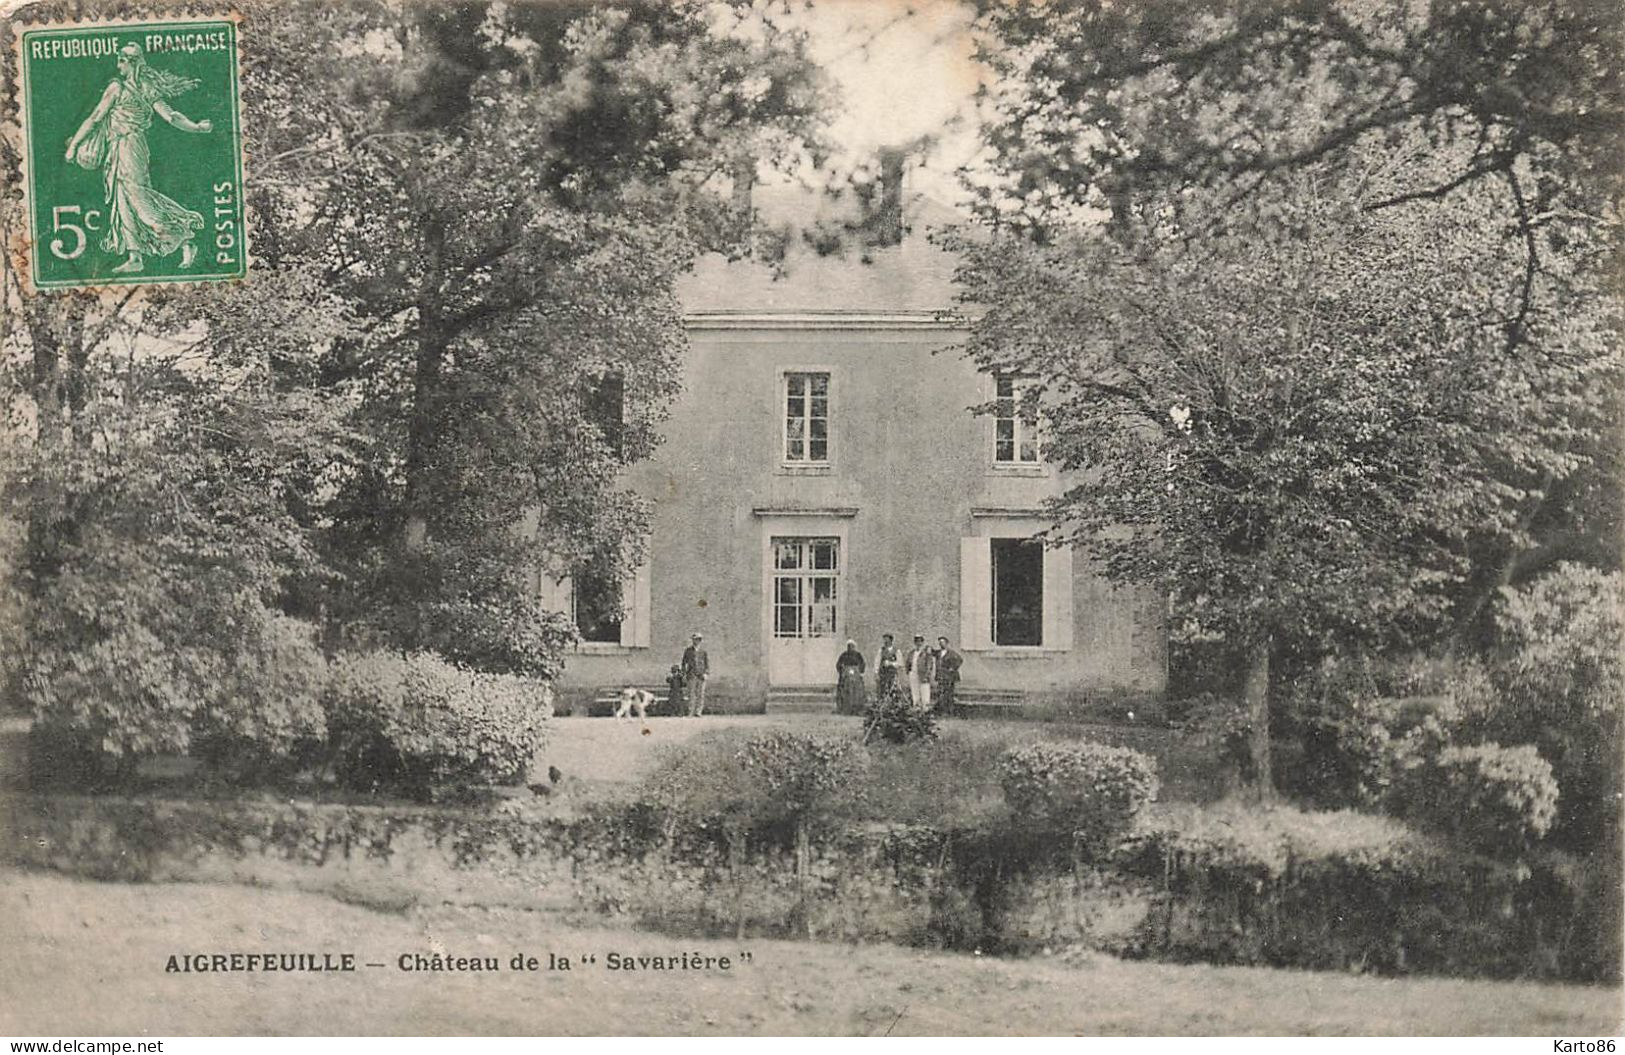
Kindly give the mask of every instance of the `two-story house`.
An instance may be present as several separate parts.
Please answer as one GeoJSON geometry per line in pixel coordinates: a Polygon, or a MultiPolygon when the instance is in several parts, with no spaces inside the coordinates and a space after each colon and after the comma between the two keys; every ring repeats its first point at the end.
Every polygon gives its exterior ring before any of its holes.
{"type": "Polygon", "coordinates": [[[1165,630],[1158,599],[1103,582],[1080,552],[1046,547],[1031,537],[1046,526],[1040,506],[1063,482],[1043,458],[1039,429],[1021,412],[1019,379],[991,377],[948,349],[960,336],[939,314],[953,304],[952,258],[925,240],[924,227],[955,216],[918,196],[908,202],[900,245],[871,250],[867,260],[800,254],[782,276],[755,260],[706,260],[682,290],[691,343],[683,387],[654,458],[629,470],[631,484],[655,504],[649,561],[628,583],[551,583],[561,605],[581,589],[619,591],[623,618],[592,621],[565,671],[560,692],[574,704],[611,685],[662,683],[694,633],[703,633],[710,659],[709,710],[738,712],[832,699],[836,655],[853,638],[872,664],[883,632],[905,649],[913,634],[946,635],[964,656],[961,698],[996,692],[1034,706],[1074,704],[1104,695],[1155,694],[1165,685],[1165,630]],[[975,415],[971,406],[998,402],[997,415],[975,415]]]}

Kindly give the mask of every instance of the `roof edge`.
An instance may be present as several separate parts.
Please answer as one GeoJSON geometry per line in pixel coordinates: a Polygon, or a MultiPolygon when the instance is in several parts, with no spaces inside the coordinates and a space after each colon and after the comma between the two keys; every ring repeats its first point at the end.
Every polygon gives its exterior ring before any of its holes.
{"type": "Polygon", "coordinates": [[[966,320],[959,314],[946,311],[906,311],[872,312],[831,310],[827,311],[796,310],[779,312],[764,311],[714,311],[685,313],[683,322],[691,330],[750,330],[754,329],[807,330],[917,330],[950,331],[965,328],[966,320]]]}

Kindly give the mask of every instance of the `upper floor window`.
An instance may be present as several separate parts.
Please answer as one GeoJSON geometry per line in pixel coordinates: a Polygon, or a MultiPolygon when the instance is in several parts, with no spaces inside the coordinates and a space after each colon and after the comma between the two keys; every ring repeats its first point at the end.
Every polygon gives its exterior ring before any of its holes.
{"type": "Polygon", "coordinates": [[[624,458],[624,420],[625,384],[623,376],[617,373],[609,373],[593,382],[585,395],[583,409],[587,418],[599,431],[605,443],[613,452],[617,458],[624,458]]]}
{"type": "Polygon", "coordinates": [[[829,463],[830,417],[830,374],[826,372],[798,372],[784,374],[784,461],[788,464],[817,465],[829,463]]]}
{"type": "Polygon", "coordinates": [[[1019,381],[1008,376],[998,376],[995,381],[996,390],[995,439],[994,462],[1003,465],[1035,465],[1039,464],[1038,423],[1036,409],[1024,401],[1025,386],[1019,381]]]}

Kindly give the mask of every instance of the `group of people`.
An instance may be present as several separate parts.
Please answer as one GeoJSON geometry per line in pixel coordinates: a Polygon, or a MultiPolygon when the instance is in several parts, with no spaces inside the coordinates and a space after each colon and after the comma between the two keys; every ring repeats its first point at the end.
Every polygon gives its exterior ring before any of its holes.
{"type": "MultiPolygon", "coordinates": [[[[963,659],[950,645],[948,637],[938,637],[936,647],[931,647],[923,634],[914,634],[912,648],[903,653],[896,645],[892,634],[885,634],[876,657],[875,693],[878,700],[884,701],[899,684],[905,685],[908,696],[914,707],[946,713],[952,708],[963,659]]],[[[836,694],[838,714],[863,714],[867,708],[866,682],[867,661],[850,638],[836,662],[837,681],[836,694]]]]}
{"type": "MultiPolygon", "coordinates": [[[[884,701],[896,686],[903,685],[912,704],[921,710],[947,712],[952,708],[963,659],[943,635],[933,648],[922,634],[914,634],[912,648],[904,653],[895,645],[893,634],[884,634],[876,659],[875,691],[877,699],[884,701]]],[[[671,667],[668,682],[670,713],[699,717],[704,713],[709,662],[701,634],[694,633],[680,663],[671,667]]],[[[865,678],[868,662],[850,638],[836,661],[837,683],[837,713],[864,714],[868,706],[865,678]]]]}

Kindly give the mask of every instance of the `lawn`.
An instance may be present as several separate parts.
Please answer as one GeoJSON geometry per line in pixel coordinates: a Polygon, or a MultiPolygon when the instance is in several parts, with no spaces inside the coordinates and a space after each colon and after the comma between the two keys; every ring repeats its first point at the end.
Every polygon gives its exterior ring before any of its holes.
{"type": "Polygon", "coordinates": [[[543,913],[441,907],[391,915],[339,903],[317,895],[231,886],[102,884],[39,874],[0,871],[0,919],[7,921],[7,950],[0,962],[0,1035],[40,1035],[785,1034],[1470,1035],[1615,1036],[1621,1029],[1621,995],[1618,989],[1435,979],[1383,979],[1350,975],[1126,962],[1103,957],[1010,961],[882,946],[855,947],[804,942],[684,940],[624,930],[571,928],[543,913]],[[347,951],[389,966],[342,974],[165,974],[170,955],[234,951],[347,951]],[[509,958],[515,953],[597,954],[598,964],[562,973],[405,974],[393,965],[402,952],[509,958]],[[606,954],[669,955],[683,952],[751,959],[727,971],[628,974],[605,969],[606,954]]]}

